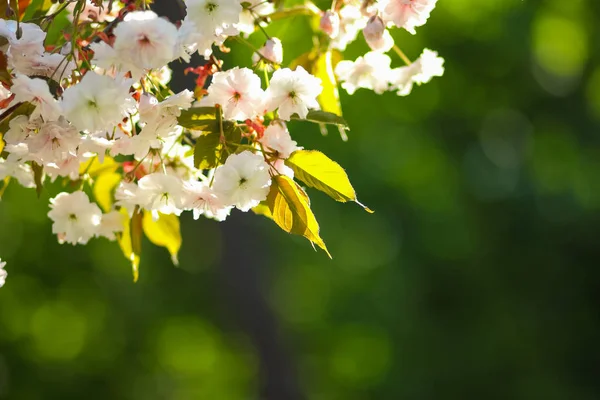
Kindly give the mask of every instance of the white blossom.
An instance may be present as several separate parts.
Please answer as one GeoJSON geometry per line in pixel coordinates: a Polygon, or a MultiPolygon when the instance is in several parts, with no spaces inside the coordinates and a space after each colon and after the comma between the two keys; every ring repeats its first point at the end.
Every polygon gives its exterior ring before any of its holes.
{"type": "Polygon", "coordinates": [[[444,58],[438,57],[437,52],[425,49],[421,55],[416,61],[409,65],[391,70],[390,79],[391,85],[391,90],[396,90],[398,95],[403,96],[410,94],[414,83],[421,84],[429,82],[434,76],[442,76],[444,72],[444,66],[443,68],[444,58]]]}
{"type": "Polygon", "coordinates": [[[65,159],[68,155],[75,156],[77,148],[81,141],[81,138],[77,130],[61,118],[55,121],[49,121],[42,124],[37,132],[29,135],[26,140],[29,151],[44,163],[59,162],[65,159]]]}
{"type": "Polygon", "coordinates": [[[38,78],[30,78],[21,74],[17,74],[13,79],[13,84],[10,90],[15,94],[14,103],[25,102],[30,102],[36,106],[34,111],[30,117],[34,118],[41,115],[46,120],[50,120],[57,119],[60,115],[60,111],[59,104],[52,95],[46,81],[38,78]]]}
{"type": "Polygon", "coordinates": [[[127,61],[128,63],[143,69],[148,69],[160,68],[174,59],[178,33],[177,28],[170,22],[165,19],[158,17],[153,11],[139,11],[129,13],[125,16],[123,21],[116,26],[113,32],[116,38],[113,47],[119,58],[127,61]]]}
{"type": "Polygon", "coordinates": [[[119,212],[114,210],[102,215],[100,224],[98,228],[98,235],[106,238],[110,240],[115,240],[116,238],[115,233],[122,232],[124,229],[124,225],[126,221],[125,215],[119,212]]]}
{"type": "Polygon", "coordinates": [[[225,163],[217,168],[215,174],[213,188],[217,196],[225,202],[225,204],[234,206],[242,211],[247,211],[258,204],[262,200],[266,199],[271,181],[270,179],[269,168],[262,155],[253,153],[248,150],[238,154],[234,154],[228,157],[225,163]]]}
{"type": "Polygon", "coordinates": [[[415,28],[424,25],[429,17],[431,12],[436,6],[437,0],[389,0],[382,5],[384,20],[393,22],[397,27],[405,29],[412,34],[416,33],[415,28]]]}
{"type": "Polygon", "coordinates": [[[187,0],[186,3],[187,12],[186,19],[191,20],[201,33],[206,36],[210,36],[216,34],[220,34],[228,28],[233,26],[239,22],[239,17],[242,10],[241,2],[238,0],[187,0]]]}
{"type": "Polygon", "coordinates": [[[299,149],[297,142],[292,139],[286,125],[283,123],[272,122],[266,129],[263,136],[260,140],[263,145],[268,149],[277,152],[279,157],[284,158],[288,158],[291,154],[293,152],[299,149]]]}
{"type": "Polygon", "coordinates": [[[3,262],[0,258],[0,288],[4,286],[6,281],[7,275],[8,275],[5,269],[6,262],[3,262]]]}
{"type": "Polygon", "coordinates": [[[288,68],[280,69],[274,72],[270,85],[266,92],[267,102],[267,108],[270,112],[278,108],[279,117],[284,120],[289,120],[293,114],[297,114],[301,118],[306,118],[309,109],[315,109],[320,108],[316,98],[322,92],[321,80],[310,74],[299,65],[294,72],[288,68]]]}
{"type": "Polygon", "coordinates": [[[376,52],[370,52],[361,57],[357,58],[354,62],[345,60],[338,63],[335,69],[335,72],[341,82],[341,86],[351,95],[359,88],[370,89],[380,94],[387,90],[391,71],[390,66],[391,60],[387,55],[376,52]]]}
{"type": "Polygon", "coordinates": [[[126,116],[128,111],[134,106],[134,102],[129,93],[130,81],[126,80],[115,79],[89,71],[84,76],[81,81],[65,90],[62,100],[63,111],[68,120],[81,131],[96,132],[110,130],[126,116]]]}
{"type": "Polygon", "coordinates": [[[95,203],[91,203],[87,195],[81,191],[77,191],[70,193],[62,192],[50,200],[50,210],[48,215],[53,222],[52,230],[58,237],[60,243],[66,242],[72,244],[80,243],[85,244],[98,233],[98,229],[101,222],[102,214],[101,210],[95,203]]]}
{"type": "Polygon", "coordinates": [[[204,215],[209,218],[215,219],[222,222],[229,214],[231,207],[228,206],[217,196],[212,188],[204,182],[195,180],[185,182],[184,187],[183,208],[187,210],[192,210],[194,219],[198,219],[200,215],[204,215]]]}
{"type": "Polygon", "coordinates": [[[224,119],[243,120],[254,117],[262,112],[262,105],[264,93],[261,87],[261,82],[259,77],[247,68],[242,68],[236,67],[227,71],[215,73],[211,84],[208,89],[208,95],[201,100],[201,105],[213,105],[218,104],[222,106],[224,119]]]}
{"type": "Polygon", "coordinates": [[[152,212],[154,218],[158,220],[158,213],[180,215],[182,211],[183,187],[182,181],[176,176],[160,172],[147,175],[141,178],[138,182],[138,187],[136,195],[136,202],[142,207],[152,212]]]}

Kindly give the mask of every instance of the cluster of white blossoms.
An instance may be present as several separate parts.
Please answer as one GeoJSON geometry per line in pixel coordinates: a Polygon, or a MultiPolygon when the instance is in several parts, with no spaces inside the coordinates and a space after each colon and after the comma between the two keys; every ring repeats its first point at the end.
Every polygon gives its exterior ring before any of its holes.
{"type": "Polygon", "coordinates": [[[332,47],[343,51],[349,43],[357,39],[360,31],[371,51],[353,61],[343,60],[336,65],[335,72],[343,88],[351,95],[359,88],[370,89],[380,94],[386,91],[396,91],[398,95],[405,96],[410,93],[414,84],[428,83],[433,77],[444,75],[443,58],[437,56],[437,52],[426,49],[416,61],[411,62],[395,44],[388,28],[394,27],[403,28],[412,34],[416,34],[415,28],[425,24],[438,0],[385,0],[377,2],[359,2],[351,1],[343,4],[339,10],[329,10],[322,13],[320,28],[332,39],[332,47]],[[386,53],[392,50],[398,53],[406,65],[401,67],[391,68],[392,60],[386,53]]]}
{"type": "MultiPolygon", "coordinates": [[[[51,6],[35,23],[0,19],[0,106],[4,111],[0,118],[0,196],[11,180],[40,192],[47,181],[62,181],[62,192],[53,193],[48,214],[59,243],[84,244],[96,236],[118,241],[126,256],[135,264],[139,261],[139,225],[150,240],[169,249],[176,261],[178,217],[184,211],[223,222],[234,208],[244,212],[253,210],[274,220],[283,230],[303,236],[326,251],[306,193],[294,179],[330,195],[337,201],[358,201],[343,169],[320,152],[305,150],[292,139],[287,124],[292,118],[346,128],[341,116],[322,110],[320,102],[325,76],[314,76],[310,67],[283,67],[283,42],[264,31],[272,16],[297,15],[299,6],[274,8],[272,3],[256,0],[186,0],[187,15],[177,25],[134,2],[75,0],[51,6]],[[196,91],[171,92],[169,85],[171,74],[167,64],[178,59],[188,63],[195,52],[206,58],[206,63],[189,69],[198,76],[196,91]],[[252,48],[253,54],[247,66],[225,67],[218,57],[230,37],[252,48]],[[55,43],[48,43],[46,31],[60,13],[67,13],[72,24],[55,43]],[[244,37],[258,30],[265,34],[264,46],[256,50],[244,37]]],[[[355,61],[340,61],[334,71],[349,94],[362,87],[381,93],[391,90],[407,95],[414,83],[421,84],[443,74],[443,59],[426,49],[418,60],[400,68],[391,68],[391,59],[383,53],[395,47],[387,28],[395,25],[414,33],[414,28],[424,24],[436,0],[392,0],[376,3],[337,0],[337,8],[323,12],[310,3],[300,10],[312,18],[321,18],[320,32],[329,49],[343,50],[362,31],[371,51],[355,61]]],[[[0,287],[7,275],[0,262],[0,287]]]]}

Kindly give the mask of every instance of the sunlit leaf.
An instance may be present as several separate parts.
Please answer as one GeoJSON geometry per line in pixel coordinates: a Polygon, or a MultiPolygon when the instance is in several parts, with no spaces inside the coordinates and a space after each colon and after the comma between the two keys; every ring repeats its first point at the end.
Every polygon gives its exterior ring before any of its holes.
{"type": "Polygon", "coordinates": [[[182,244],[182,239],[180,229],[180,224],[179,217],[172,215],[159,214],[158,220],[154,221],[150,212],[145,212],[143,218],[143,229],[146,236],[151,242],[159,246],[165,247],[171,255],[171,258],[174,265],[178,265],[178,253],[182,244]]]}
{"type": "Polygon", "coordinates": [[[186,110],[182,110],[179,118],[178,116],[178,124],[185,128],[189,129],[202,131],[207,130],[215,131],[216,125],[215,107],[197,107],[186,110]]]}
{"type": "Polygon", "coordinates": [[[34,175],[34,180],[36,187],[36,191],[38,198],[40,197],[43,187],[43,166],[40,165],[35,162],[32,162],[31,164],[34,175]]]}
{"type": "Polygon", "coordinates": [[[126,210],[123,208],[119,211],[128,218],[124,218],[124,231],[117,237],[119,245],[126,258],[131,262],[134,282],[137,282],[139,275],[139,267],[141,250],[142,228],[142,215],[137,208],[132,217],[130,219],[126,210]]]}
{"type": "Polygon", "coordinates": [[[1,181],[0,182],[0,200],[1,200],[11,180],[11,178],[12,177],[8,176],[1,181]]]}
{"type": "Polygon", "coordinates": [[[102,174],[116,171],[120,165],[115,160],[110,157],[105,156],[102,164],[98,158],[99,157],[94,157],[84,162],[80,163],[79,173],[82,175],[86,174],[91,177],[94,178],[102,174]]]}
{"type": "Polygon", "coordinates": [[[297,114],[293,114],[290,118],[297,120],[305,120],[318,123],[326,124],[330,124],[337,125],[343,128],[347,128],[348,124],[343,118],[335,114],[320,110],[312,110],[308,112],[306,119],[301,119],[297,114]]]}
{"type": "Polygon", "coordinates": [[[121,181],[122,175],[114,171],[106,170],[105,172],[97,176],[94,182],[93,189],[94,197],[96,201],[105,212],[109,212],[111,210],[113,202],[113,192],[115,188],[121,181]]]}
{"type": "Polygon", "coordinates": [[[198,137],[194,149],[194,164],[196,168],[203,169],[210,169],[216,167],[219,162],[219,155],[221,151],[221,140],[219,132],[209,132],[198,137]]]}
{"type": "Polygon", "coordinates": [[[302,236],[318,246],[326,252],[331,257],[324,242],[319,235],[319,226],[317,221],[309,206],[308,197],[304,192],[293,180],[283,175],[273,176],[272,185],[267,200],[273,219],[284,231],[302,236]]]}
{"type": "Polygon", "coordinates": [[[293,153],[284,163],[294,171],[294,176],[309,186],[322,191],[337,201],[342,202],[353,201],[359,204],[368,212],[372,211],[358,202],[355,191],[351,184],[345,171],[340,165],[319,151],[299,150],[293,153]]]}
{"type": "Polygon", "coordinates": [[[332,51],[330,50],[320,54],[313,66],[312,74],[321,79],[323,90],[317,99],[323,111],[335,114],[341,116],[342,112],[336,78],[333,70],[332,51]]]}
{"type": "Polygon", "coordinates": [[[273,219],[269,205],[265,202],[263,201],[253,208],[252,209],[253,212],[258,215],[262,215],[270,219],[273,219]]]}

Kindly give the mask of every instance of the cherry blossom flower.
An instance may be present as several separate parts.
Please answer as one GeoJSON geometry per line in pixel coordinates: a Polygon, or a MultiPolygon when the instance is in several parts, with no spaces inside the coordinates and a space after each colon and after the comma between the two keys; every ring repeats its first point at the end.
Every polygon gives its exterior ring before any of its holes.
{"type": "Polygon", "coordinates": [[[283,123],[272,122],[266,129],[263,136],[260,141],[268,149],[277,152],[277,155],[282,158],[288,158],[291,154],[293,152],[301,148],[297,147],[297,142],[292,139],[286,125],[283,123]]]}
{"type": "Polygon", "coordinates": [[[371,17],[363,30],[363,35],[371,50],[385,53],[393,47],[394,41],[390,34],[385,27],[383,20],[378,16],[376,15],[371,17]]]}
{"type": "Polygon", "coordinates": [[[141,178],[138,182],[138,189],[136,195],[138,204],[144,208],[152,212],[154,219],[158,219],[159,213],[180,215],[182,211],[183,185],[182,181],[177,176],[161,173],[152,173],[141,178]]]}
{"type": "Polygon", "coordinates": [[[13,83],[11,90],[15,95],[13,102],[16,103],[28,101],[37,106],[31,116],[33,118],[41,115],[46,120],[52,120],[57,119],[60,115],[60,111],[59,104],[50,92],[47,82],[38,78],[30,78],[21,74],[17,74],[13,79],[13,83]]]}
{"type": "Polygon", "coordinates": [[[281,41],[277,37],[272,37],[267,40],[262,48],[258,50],[258,55],[256,52],[252,55],[252,59],[254,66],[261,60],[261,56],[269,62],[276,64],[281,64],[283,61],[283,49],[281,41]]]}
{"type": "Polygon", "coordinates": [[[327,35],[332,39],[336,38],[339,34],[340,30],[340,19],[339,15],[335,12],[330,10],[326,10],[323,14],[320,20],[320,29],[327,35]]]}
{"type": "Polygon", "coordinates": [[[215,73],[211,84],[208,89],[208,95],[200,101],[202,105],[213,105],[218,104],[222,106],[223,110],[223,115],[225,119],[241,120],[252,118],[261,112],[262,104],[264,93],[261,87],[261,82],[259,77],[247,68],[242,68],[236,67],[227,71],[215,73]]]}
{"type": "Polygon", "coordinates": [[[347,4],[341,8],[339,12],[340,20],[339,34],[331,41],[331,46],[336,49],[344,51],[349,43],[353,42],[357,37],[359,33],[366,25],[368,18],[363,14],[359,5],[351,4],[347,4]]]}
{"type": "Polygon", "coordinates": [[[93,237],[97,235],[102,216],[101,210],[95,203],[91,203],[87,195],[81,191],[76,191],[71,193],[62,192],[50,200],[50,210],[48,215],[53,222],[52,231],[57,234],[60,243],[81,244],[86,244],[93,237]]]}
{"type": "Polygon", "coordinates": [[[28,188],[33,188],[36,186],[35,184],[33,172],[30,165],[22,162],[19,160],[10,160],[0,159],[0,180],[3,180],[7,177],[12,177],[18,181],[21,186],[28,188]]]}
{"type": "Polygon", "coordinates": [[[37,133],[30,134],[26,141],[29,151],[35,155],[39,160],[45,163],[55,162],[64,160],[67,155],[76,156],[76,150],[81,141],[81,138],[78,131],[62,118],[56,121],[48,121],[41,125],[37,133]]]}
{"type": "Polygon", "coordinates": [[[238,23],[242,7],[239,0],[186,0],[187,16],[185,18],[191,20],[202,34],[206,36],[210,36],[214,34],[220,34],[229,27],[238,23]]]}
{"type": "Polygon", "coordinates": [[[410,65],[391,70],[390,77],[390,81],[392,85],[392,90],[396,90],[399,96],[405,96],[410,94],[414,83],[421,84],[429,82],[434,76],[442,76],[444,72],[444,58],[438,57],[437,52],[425,49],[420,57],[410,65]]]}
{"type": "Polygon", "coordinates": [[[8,275],[5,269],[6,262],[3,262],[0,258],[0,288],[4,286],[6,281],[7,275],[8,275]]]}
{"type": "Polygon", "coordinates": [[[270,85],[266,92],[267,101],[266,102],[267,108],[270,112],[278,108],[279,117],[284,120],[289,120],[293,114],[297,113],[300,118],[306,118],[309,109],[318,109],[319,105],[316,99],[322,90],[321,80],[308,73],[303,67],[299,66],[293,71],[288,68],[280,69],[274,72],[270,85]]]}
{"type": "Polygon", "coordinates": [[[350,94],[353,94],[358,88],[362,88],[374,90],[378,94],[385,92],[388,88],[391,70],[390,68],[391,60],[387,55],[376,52],[370,52],[361,57],[357,58],[354,62],[345,60],[338,63],[335,69],[335,72],[341,82],[341,86],[350,94]]]}
{"type": "Polygon", "coordinates": [[[184,187],[183,208],[187,210],[192,210],[194,219],[197,220],[202,215],[215,219],[222,222],[229,214],[231,207],[226,206],[215,193],[213,189],[204,182],[195,180],[185,182],[184,187]]]}
{"type": "MultiPolygon", "coordinates": [[[[248,0],[249,6],[243,9],[239,16],[239,20],[236,26],[240,32],[242,32],[248,35],[254,32],[255,28],[255,20],[259,17],[269,15],[275,11],[275,5],[271,2],[260,0],[248,0]]],[[[266,22],[260,21],[261,25],[266,25],[266,22]]]]}
{"type": "Polygon", "coordinates": [[[130,81],[111,78],[91,72],[86,73],[80,82],[66,89],[63,94],[62,103],[63,112],[69,121],[81,131],[96,132],[110,130],[121,121],[123,117],[127,116],[127,111],[134,107],[134,102],[129,93],[130,81]]]}
{"type": "Polygon", "coordinates": [[[98,235],[106,238],[112,241],[116,239],[115,233],[122,232],[124,229],[125,219],[125,215],[119,212],[114,210],[109,212],[102,215],[100,224],[98,228],[98,235]]]}
{"type": "Polygon", "coordinates": [[[424,25],[429,17],[431,12],[436,6],[437,0],[389,0],[382,5],[384,20],[393,22],[395,26],[405,29],[412,34],[416,33],[415,28],[424,25]]]}
{"type": "Polygon", "coordinates": [[[175,58],[175,48],[177,41],[178,32],[176,27],[170,22],[165,19],[158,17],[153,11],[138,11],[127,14],[122,22],[117,25],[113,32],[116,38],[113,46],[118,58],[125,60],[130,64],[145,69],[149,69],[160,68],[175,58]]]}
{"type": "Polygon", "coordinates": [[[247,211],[256,206],[261,201],[266,199],[271,181],[270,179],[269,168],[262,155],[253,153],[248,150],[238,154],[234,154],[228,157],[225,163],[217,168],[215,174],[213,188],[217,196],[225,202],[225,204],[234,206],[242,211],[247,211]]]}

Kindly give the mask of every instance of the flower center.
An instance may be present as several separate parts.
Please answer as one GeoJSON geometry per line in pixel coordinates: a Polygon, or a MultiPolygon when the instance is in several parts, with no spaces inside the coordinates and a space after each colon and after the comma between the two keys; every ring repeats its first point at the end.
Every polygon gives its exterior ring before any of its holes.
{"type": "Polygon", "coordinates": [[[77,221],[77,216],[75,214],[71,213],[72,214],[69,214],[68,218],[69,220],[74,222],[77,221]]]}
{"type": "Polygon", "coordinates": [[[205,6],[205,8],[208,13],[212,13],[213,12],[218,8],[218,4],[214,3],[207,3],[205,6]]]}

